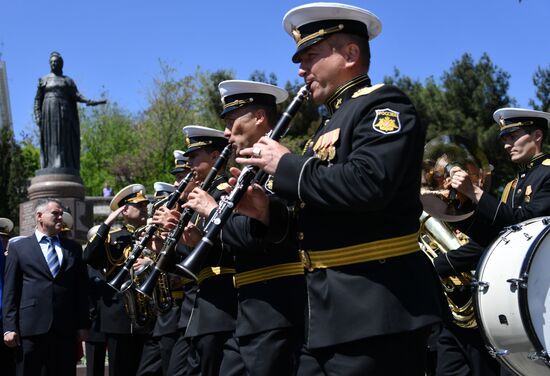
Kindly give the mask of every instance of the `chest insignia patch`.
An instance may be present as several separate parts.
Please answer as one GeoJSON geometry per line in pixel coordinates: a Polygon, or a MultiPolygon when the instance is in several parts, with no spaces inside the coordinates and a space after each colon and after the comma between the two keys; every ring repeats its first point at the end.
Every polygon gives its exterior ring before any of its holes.
{"type": "Polygon", "coordinates": [[[271,193],[275,193],[273,191],[273,185],[274,181],[273,180],[273,176],[269,176],[269,177],[265,184],[264,183],[264,188],[267,192],[271,193]]]}
{"type": "Polygon", "coordinates": [[[380,133],[387,134],[398,133],[401,129],[401,125],[399,117],[399,112],[387,108],[385,109],[375,110],[376,114],[375,118],[373,122],[373,129],[380,133]]]}

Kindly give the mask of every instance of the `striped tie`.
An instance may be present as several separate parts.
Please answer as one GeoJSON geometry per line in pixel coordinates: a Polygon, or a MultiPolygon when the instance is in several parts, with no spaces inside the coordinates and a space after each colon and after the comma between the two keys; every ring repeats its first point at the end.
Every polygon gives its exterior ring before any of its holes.
{"type": "Polygon", "coordinates": [[[53,277],[56,277],[60,269],[59,259],[55,250],[54,243],[54,238],[50,237],[46,237],[46,240],[48,244],[47,257],[47,261],[48,265],[53,277]]]}

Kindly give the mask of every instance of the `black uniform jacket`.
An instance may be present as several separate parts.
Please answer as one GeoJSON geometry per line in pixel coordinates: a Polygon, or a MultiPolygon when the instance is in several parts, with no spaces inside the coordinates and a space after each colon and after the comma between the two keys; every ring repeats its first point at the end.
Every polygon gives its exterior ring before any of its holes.
{"type": "MultiPolygon", "coordinates": [[[[419,230],[419,217],[422,210],[419,198],[421,164],[425,139],[425,129],[408,97],[395,87],[387,85],[370,86],[370,79],[363,74],[339,88],[327,102],[331,118],[322,124],[308,145],[304,155],[285,154],[281,159],[274,177],[274,192],[284,198],[300,200],[296,230],[301,249],[311,253],[412,234],[419,230]]],[[[308,300],[308,348],[319,348],[369,337],[418,329],[439,321],[441,312],[438,282],[430,261],[419,251],[408,255],[338,267],[319,269],[306,273],[308,300]]]]}
{"type": "MultiPolygon", "coordinates": [[[[233,274],[222,274],[217,276],[207,278],[199,284],[196,295],[193,309],[191,313],[185,337],[193,337],[220,332],[234,331],[237,308],[237,299],[233,281],[233,274]]],[[[202,267],[204,268],[213,267],[234,268],[234,263],[231,255],[224,249],[219,241],[216,241],[210,249],[206,260],[202,267]]],[[[216,180],[208,192],[217,202],[223,194],[227,180],[227,176],[221,175],[216,178],[216,180]]],[[[199,228],[203,229],[205,225],[205,220],[200,219],[195,221],[199,228]]]]}
{"type": "Polygon", "coordinates": [[[88,342],[106,342],[105,334],[101,332],[101,326],[99,310],[99,302],[104,294],[103,289],[110,289],[110,287],[106,284],[104,275],[102,273],[88,265],[87,269],[88,271],[88,291],[89,313],[89,318],[91,323],[90,328],[85,339],[88,342]]]}
{"type": "MultiPolygon", "coordinates": [[[[303,329],[303,321],[305,305],[305,281],[303,275],[278,277],[277,278],[245,285],[238,288],[237,292],[238,300],[238,309],[236,329],[236,336],[240,337],[281,328],[294,328],[298,335],[303,329]]],[[[230,218],[222,231],[222,242],[233,254],[237,273],[245,272],[271,266],[290,263],[298,263],[300,259],[295,244],[288,244],[284,238],[268,242],[269,236],[268,229],[258,221],[242,215],[234,214],[230,218]]],[[[277,221],[281,216],[274,212],[270,221],[277,221]]],[[[288,210],[285,204],[281,203],[277,207],[284,211],[288,210]]],[[[277,196],[271,196],[270,200],[277,200],[277,196]]]]}
{"type": "MultiPolygon", "coordinates": [[[[114,266],[114,261],[118,264],[123,264],[126,258],[125,253],[125,249],[132,250],[135,241],[132,230],[125,226],[116,230],[110,231],[110,227],[103,223],[99,228],[95,236],[86,247],[83,256],[83,260],[99,271],[106,270],[106,280],[109,280],[117,274],[122,266],[114,266]]],[[[123,294],[116,291],[105,284],[101,288],[102,295],[99,301],[99,310],[101,331],[105,333],[117,334],[148,333],[151,328],[133,327],[125,306],[125,302],[123,294]]]]}
{"type": "Polygon", "coordinates": [[[504,196],[498,199],[486,192],[481,196],[475,211],[473,220],[464,231],[473,238],[471,242],[462,247],[448,253],[447,257],[440,255],[433,262],[441,276],[453,275],[457,272],[469,271],[475,269],[484,250],[498,235],[506,227],[533,218],[550,215],[550,157],[546,154],[542,154],[533,158],[528,164],[519,166],[517,177],[506,186],[510,189],[505,189],[504,196]]]}
{"type": "Polygon", "coordinates": [[[87,276],[86,266],[82,261],[82,249],[79,244],[69,239],[63,238],[59,239],[63,254],[63,260],[59,271],[54,279],[34,234],[11,244],[5,265],[3,300],[3,323],[4,331],[14,331],[23,337],[34,336],[53,332],[59,334],[68,335],[76,335],[76,330],[88,327],[87,276]]]}
{"type": "MultiPolygon", "coordinates": [[[[197,285],[194,281],[191,280],[183,285],[183,290],[184,296],[183,300],[180,305],[180,310],[178,315],[177,328],[180,331],[185,331],[188,325],[189,319],[191,315],[196,297],[197,285]]],[[[176,252],[179,258],[178,262],[183,261],[189,254],[190,249],[182,244],[178,244],[176,247],[176,252]]]]}

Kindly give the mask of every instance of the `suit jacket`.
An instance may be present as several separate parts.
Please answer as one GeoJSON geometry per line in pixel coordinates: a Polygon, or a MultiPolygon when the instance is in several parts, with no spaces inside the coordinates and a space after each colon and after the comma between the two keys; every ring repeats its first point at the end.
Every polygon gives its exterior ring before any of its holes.
{"type": "Polygon", "coordinates": [[[49,333],[54,333],[66,335],[76,334],[77,329],[88,328],[87,279],[87,273],[85,265],[82,261],[82,250],[79,244],[69,239],[59,238],[63,254],[63,260],[59,272],[55,278],[51,274],[37,239],[34,234],[12,244],[6,261],[4,294],[3,299],[3,317],[4,331],[15,331],[22,337],[34,336],[49,333]]]}

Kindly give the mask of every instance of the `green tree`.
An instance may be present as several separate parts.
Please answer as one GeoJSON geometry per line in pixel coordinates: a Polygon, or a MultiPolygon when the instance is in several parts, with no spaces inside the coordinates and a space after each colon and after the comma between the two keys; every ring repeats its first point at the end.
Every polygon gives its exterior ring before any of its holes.
{"type": "Polygon", "coordinates": [[[385,77],[384,82],[395,84],[407,93],[417,108],[420,117],[427,127],[427,141],[443,133],[461,135],[480,147],[485,153],[490,162],[496,167],[492,180],[493,189],[498,190],[514,173],[514,169],[502,147],[496,140],[498,129],[494,124],[492,117],[493,112],[498,108],[515,105],[515,100],[508,95],[510,75],[494,65],[486,53],[476,63],[470,54],[464,54],[461,58],[454,62],[449,70],[443,73],[440,82],[430,76],[424,84],[408,77],[404,77],[396,70],[393,77],[385,77]]]}
{"type": "Polygon", "coordinates": [[[547,112],[550,112],[550,64],[547,68],[543,68],[539,66],[537,70],[533,76],[533,83],[536,89],[536,96],[538,103],[534,100],[530,98],[529,104],[533,109],[547,112]]]}
{"type": "Polygon", "coordinates": [[[101,195],[103,183],[108,183],[115,191],[130,183],[134,183],[134,165],[126,159],[142,152],[138,142],[139,140],[133,117],[122,109],[115,103],[110,102],[106,105],[80,110],[81,118],[81,174],[86,190],[86,195],[101,195]]]}
{"type": "MultiPolygon", "coordinates": [[[[296,153],[301,153],[307,141],[311,138],[315,131],[319,126],[321,119],[321,114],[324,109],[324,106],[319,106],[308,97],[302,104],[298,112],[292,120],[288,133],[282,141],[283,144],[296,153]]],[[[300,89],[304,84],[303,82],[296,80],[294,82],[286,81],[285,88],[289,94],[289,96],[287,100],[279,105],[280,114],[285,110],[294,98],[300,89]]]]}
{"type": "Polygon", "coordinates": [[[0,154],[3,158],[0,162],[0,189],[4,194],[4,199],[0,201],[0,216],[10,218],[18,227],[19,213],[19,203],[26,201],[28,180],[39,167],[39,150],[33,145],[30,137],[25,135],[20,144],[16,143],[11,127],[5,126],[0,129],[0,154]]]}
{"type": "Polygon", "coordinates": [[[198,69],[196,76],[199,83],[197,94],[197,118],[200,126],[201,125],[223,130],[225,126],[219,116],[223,109],[219,92],[218,85],[222,81],[234,79],[234,73],[230,70],[219,70],[212,72],[202,72],[198,69]]]}
{"type": "Polygon", "coordinates": [[[135,174],[140,177],[140,182],[151,188],[153,183],[160,180],[169,182],[174,178],[168,173],[173,166],[173,149],[184,149],[184,139],[182,129],[185,125],[196,123],[197,119],[196,103],[197,81],[196,76],[186,76],[179,78],[175,69],[161,62],[161,71],[159,77],[155,78],[148,98],[149,106],[144,112],[141,119],[137,124],[138,136],[140,140],[139,144],[144,146],[142,152],[132,158],[141,166],[147,166],[147,169],[142,169],[141,174],[135,174]]]}

